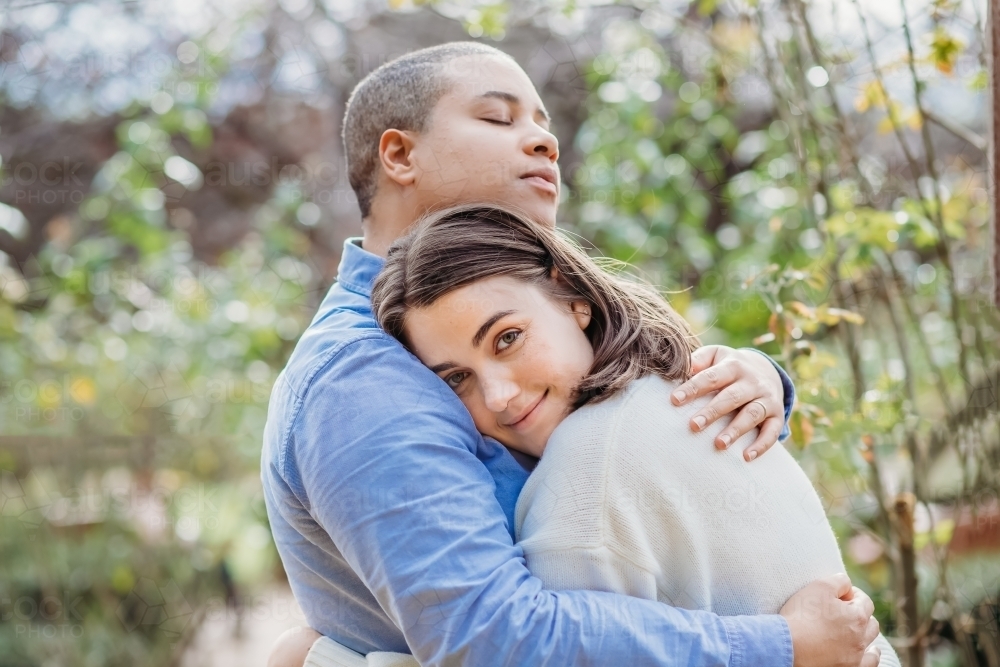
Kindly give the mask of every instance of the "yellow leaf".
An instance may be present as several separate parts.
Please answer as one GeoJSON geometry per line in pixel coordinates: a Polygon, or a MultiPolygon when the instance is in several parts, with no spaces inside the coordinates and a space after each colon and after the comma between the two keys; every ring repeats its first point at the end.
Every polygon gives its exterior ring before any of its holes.
{"type": "Polygon", "coordinates": [[[123,595],[132,589],[135,583],[135,578],[130,568],[124,564],[119,564],[113,569],[110,581],[112,588],[117,592],[123,595]]]}
{"type": "Polygon", "coordinates": [[[769,331],[773,334],[776,335],[780,332],[780,319],[778,313],[772,313],[769,319],[768,326],[769,331]]]}
{"type": "Polygon", "coordinates": [[[874,108],[885,108],[888,98],[885,94],[883,89],[877,80],[873,80],[866,85],[862,91],[861,95],[855,100],[855,107],[859,113],[863,113],[869,109],[874,108]]]}
{"type": "Polygon", "coordinates": [[[832,326],[838,324],[840,320],[840,316],[833,311],[838,310],[824,306],[817,309],[816,314],[817,320],[828,326],[832,326]]]}
{"type": "Polygon", "coordinates": [[[809,445],[814,435],[814,426],[802,412],[796,411],[790,420],[790,427],[791,435],[795,442],[803,449],[809,445]]]}
{"type": "Polygon", "coordinates": [[[803,317],[814,319],[816,314],[814,309],[798,301],[793,301],[788,304],[789,308],[803,317]]]}
{"type": "Polygon", "coordinates": [[[96,394],[96,390],[94,382],[90,378],[82,377],[78,377],[73,380],[70,386],[70,395],[75,402],[82,405],[91,405],[95,402],[96,394]]]}
{"type": "Polygon", "coordinates": [[[756,346],[775,341],[776,337],[774,333],[769,332],[761,335],[753,339],[753,344],[756,346]]]}
{"type": "Polygon", "coordinates": [[[933,532],[927,531],[916,533],[914,537],[914,549],[919,550],[929,544],[932,539],[936,545],[944,545],[949,544],[954,534],[955,522],[951,519],[942,519],[935,524],[935,528],[933,532]]]}
{"type": "Polygon", "coordinates": [[[849,310],[837,308],[829,308],[828,313],[853,324],[860,325],[864,323],[864,316],[849,310]]]}
{"type": "Polygon", "coordinates": [[[953,36],[944,28],[944,27],[940,26],[935,30],[931,43],[931,53],[930,58],[937,68],[941,72],[949,75],[953,73],[955,64],[959,55],[964,47],[964,44],[953,36]]]}

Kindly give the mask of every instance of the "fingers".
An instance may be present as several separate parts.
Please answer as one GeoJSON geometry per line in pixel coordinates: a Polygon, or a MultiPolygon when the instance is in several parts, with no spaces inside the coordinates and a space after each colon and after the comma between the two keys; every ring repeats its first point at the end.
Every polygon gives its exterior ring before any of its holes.
{"type": "Polygon", "coordinates": [[[861,667],[877,667],[880,663],[881,651],[878,647],[870,646],[865,652],[861,663],[861,667]]]}
{"type": "Polygon", "coordinates": [[[862,611],[865,616],[871,616],[874,612],[874,603],[870,597],[860,589],[856,587],[852,587],[853,596],[852,599],[854,603],[859,605],[862,611]]]}
{"type": "Polygon", "coordinates": [[[870,617],[866,626],[863,640],[865,644],[870,644],[875,641],[879,634],[879,623],[874,617],[870,617]]]}
{"type": "MultiPolygon", "coordinates": [[[[742,409],[727,427],[716,437],[715,442],[717,448],[722,449],[726,448],[740,437],[753,429],[759,424],[767,419],[767,413],[761,402],[754,400],[746,404],[738,403],[728,410],[734,410],[742,406],[742,409]]],[[[729,405],[738,401],[742,392],[736,384],[718,394],[705,410],[713,408],[717,401],[721,401],[716,409],[721,414],[725,414],[729,405]]],[[[695,417],[702,414],[704,410],[696,413],[695,417]]],[[[780,425],[778,431],[780,435],[780,425]]],[[[754,444],[758,443],[759,439],[754,444]]]]}
{"type": "Polygon", "coordinates": [[[680,405],[695,398],[729,385],[735,381],[735,370],[733,366],[728,364],[719,364],[700,371],[686,382],[677,388],[671,395],[672,402],[676,405],[680,405]]]}
{"type": "Polygon", "coordinates": [[[308,627],[297,627],[285,631],[275,642],[267,659],[267,667],[300,667],[304,664],[312,644],[322,636],[313,629],[308,627]]]}
{"type": "Polygon", "coordinates": [[[691,374],[695,375],[715,364],[718,350],[723,346],[712,345],[708,345],[697,349],[691,354],[691,374]]]}
{"type": "MultiPolygon", "coordinates": [[[[721,417],[745,405],[751,409],[750,415],[761,417],[749,427],[752,428],[766,417],[764,410],[759,404],[751,405],[747,403],[749,392],[748,383],[737,382],[727,386],[716,394],[706,407],[700,409],[692,418],[691,422],[693,431],[700,431],[721,417]]],[[[712,368],[704,373],[712,372],[712,368]]],[[[725,445],[731,444],[732,440],[725,445]]]]}
{"type": "Polygon", "coordinates": [[[770,449],[777,441],[784,423],[783,414],[782,417],[769,417],[762,425],[758,436],[751,445],[744,450],[744,459],[747,461],[752,461],[770,449]]]}
{"type": "Polygon", "coordinates": [[[837,597],[842,600],[848,601],[852,600],[857,589],[853,587],[850,578],[844,573],[838,573],[824,579],[832,586],[837,597]]]}

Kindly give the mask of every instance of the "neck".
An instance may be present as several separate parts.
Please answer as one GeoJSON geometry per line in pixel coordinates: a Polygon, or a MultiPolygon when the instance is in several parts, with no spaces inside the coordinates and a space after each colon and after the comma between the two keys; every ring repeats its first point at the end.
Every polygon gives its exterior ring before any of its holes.
{"type": "Polygon", "coordinates": [[[362,220],[363,239],[362,247],[367,251],[385,258],[391,244],[406,233],[409,228],[425,211],[420,210],[412,199],[400,196],[395,192],[381,192],[373,199],[369,215],[362,220]]]}

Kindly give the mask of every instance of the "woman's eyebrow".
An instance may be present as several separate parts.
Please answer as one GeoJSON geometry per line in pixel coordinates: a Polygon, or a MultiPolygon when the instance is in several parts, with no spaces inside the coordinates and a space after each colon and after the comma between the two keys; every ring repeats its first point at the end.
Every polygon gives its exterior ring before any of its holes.
{"type": "Polygon", "coordinates": [[[496,322],[505,317],[516,312],[515,310],[506,310],[497,312],[487,319],[479,328],[472,339],[473,347],[478,347],[490,329],[496,322]]]}
{"type": "MultiPolygon", "coordinates": [[[[513,94],[505,91],[491,90],[493,91],[488,91],[479,96],[479,98],[489,98],[500,99],[509,103],[521,106],[522,103],[519,97],[513,94]]],[[[539,107],[535,111],[536,115],[540,115],[546,122],[551,122],[550,116],[544,107],[539,107]]]]}

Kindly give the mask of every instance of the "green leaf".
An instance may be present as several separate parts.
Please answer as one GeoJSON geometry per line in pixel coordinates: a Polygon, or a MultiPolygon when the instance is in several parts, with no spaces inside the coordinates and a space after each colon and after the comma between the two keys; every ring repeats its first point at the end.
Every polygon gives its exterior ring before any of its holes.
{"type": "Polygon", "coordinates": [[[698,0],[698,12],[704,16],[709,16],[714,13],[717,8],[718,0],[698,0]]]}

